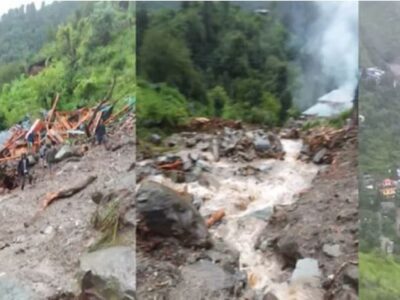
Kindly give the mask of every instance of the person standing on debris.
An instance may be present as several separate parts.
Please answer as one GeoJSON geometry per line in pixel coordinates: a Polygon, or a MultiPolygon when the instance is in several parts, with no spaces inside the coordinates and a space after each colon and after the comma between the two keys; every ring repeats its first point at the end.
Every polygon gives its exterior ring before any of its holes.
{"type": "Polygon", "coordinates": [[[46,163],[45,165],[46,159],[46,155],[48,148],[48,146],[44,143],[41,147],[39,151],[39,154],[42,168],[43,167],[45,167],[46,163]]]}
{"type": "Polygon", "coordinates": [[[105,141],[106,130],[104,122],[101,118],[100,121],[95,131],[95,134],[98,145],[105,144],[106,140],[105,141]]]}
{"type": "Polygon", "coordinates": [[[21,158],[18,164],[18,174],[20,178],[21,182],[21,190],[24,190],[25,182],[26,178],[28,178],[29,182],[29,184],[32,184],[32,177],[29,173],[29,160],[27,157],[26,153],[23,153],[21,158]]]}
{"type": "Polygon", "coordinates": [[[55,160],[55,158],[57,151],[56,147],[53,146],[55,145],[49,144],[47,146],[46,156],[45,157],[47,166],[49,169],[50,175],[52,175],[52,167],[55,160]]]}
{"type": "Polygon", "coordinates": [[[32,153],[33,149],[34,141],[35,137],[35,133],[34,132],[30,132],[32,133],[29,133],[28,138],[27,136],[28,148],[29,152],[32,153]]]}

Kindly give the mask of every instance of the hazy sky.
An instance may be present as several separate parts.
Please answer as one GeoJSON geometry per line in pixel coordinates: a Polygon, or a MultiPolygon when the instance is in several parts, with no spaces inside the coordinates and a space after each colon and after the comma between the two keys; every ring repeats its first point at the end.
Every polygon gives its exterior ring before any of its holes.
{"type": "Polygon", "coordinates": [[[42,1],[43,2],[45,2],[47,4],[53,2],[53,0],[14,0],[10,1],[6,0],[0,0],[0,16],[1,16],[5,13],[7,13],[9,9],[21,7],[19,6],[24,5],[34,2],[37,9],[40,9],[42,1]]]}

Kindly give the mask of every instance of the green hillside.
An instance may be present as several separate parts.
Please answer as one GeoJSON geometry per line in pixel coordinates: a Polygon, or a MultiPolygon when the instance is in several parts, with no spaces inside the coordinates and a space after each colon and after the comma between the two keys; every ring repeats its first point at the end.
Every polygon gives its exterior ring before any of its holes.
{"type": "MultiPolygon", "coordinates": [[[[400,299],[400,263],[399,259],[400,251],[400,240],[395,231],[395,211],[384,214],[379,218],[380,203],[377,196],[377,191],[366,190],[364,182],[360,181],[360,254],[359,258],[360,274],[360,299],[364,300],[393,299],[400,299]],[[380,236],[384,236],[394,241],[394,258],[381,254],[377,254],[380,250],[380,236]]],[[[400,126],[399,122],[400,114],[400,89],[393,86],[393,78],[387,73],[379,85],[365,79],[360,83],[359,102],[359,113],[365,117],[365,121],[361,124],[359,134],[359,165],[360,175],[368,173],[378,180],[392,176],[395,168],[400,164],[400,126]]],[[[359,14],[360,67],[364,68],[374,66],[387,71],[387,64],[397,61],[400,48],[398,21],[400,21],[400,4],[396,2],[360,2],[359,14]]]]}
{"type": "Polygon", "coordinates": [[[271,125],[281,124],[294,112],[292,106],[292,93],[295,71],[290,62],[294,54],[293,49],[287,48],[289,34],[276,14],[262,15],[241,8],[228,2],[182,2],[179,10],[167,8],[157,10],[139,2],[137,18],[138,26],[137,50],[138,56],[139,95],[152,95],[151,101],[138,101],[138,124],[142,127],[151,124],[157,126],[166,125],[173,126],[183,121],[185,116],[197,115],[240,119],[249,122],[271,125]],[[165,88],[160,90],[160,85],[174,90],[174,94],[179,94],[179,105],[171,102],[165,94],[165,88]],[[178,119],[172,119],[175,110],[178,119]]]}
{"type": "MultiPolygon", "coordinates": [[[[84,5],[71,16],[68,22],[55,28],[55,36],[33,55],[37,60],[50,58],[48,66],[38,74],[34,76],[29,76],[24,72],[19,74],[16,79],[2,86],[0,94],[0,111],[3,125],[9,126],[17,122],[27,114],[31,117],[38,115],[42,109],[49,109],[56,94],[60,94],[59,108],[64,109],[72,109],[84,105],[92,105],[112,93],[112,99],[121,99],[127,96],[132,96],[135,91],[135,11],[133,2],[91,2],[84,5]]],[[[4,65],[0,65],[0,70],[4,65]]]]}
{"type": "Polygon", "coordinates": [[[360,299],[365,300],[398,300],[400,296],[400,263],[391,258],[383,257],[376,254],[361,254],[359,255],[360,265],[360,299]]]}

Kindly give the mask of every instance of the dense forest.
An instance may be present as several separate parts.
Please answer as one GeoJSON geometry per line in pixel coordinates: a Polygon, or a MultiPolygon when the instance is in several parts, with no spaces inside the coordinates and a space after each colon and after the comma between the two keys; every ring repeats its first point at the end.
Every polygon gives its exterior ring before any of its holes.
{"type": "MultiPolygon", "coordinates": [[[[395,23],[400,12],[400,4],[395,2],[360,2],[360,68],[377,67],[386,72],[379,84],[365,79],[361,81],[359,99],[359,112],[364,118],[359,130],[359,165],[360,175],[359,179],[360,207],[360,259],[360,273],[361,279],[360,294],[363,299],[371,300],[380,299],[399,299],[400,293],[397,275],[400,271],[400,239],[395,232],[396,214],[394,208],[382,214],[376,213],[382,209],[376,190],[370,190],[366,188],[365,174],[371,175],[378,182],[384,178],[395,177],[395,171],[400,162],[400,140],[399,136],[400,128],[399,122],[400,116],[400,88],[393,85],[395,78],[390,72],[389,65],[398,62],[399,56],[400,44],[398,40],[398,28],[395,23]],[[394,256],[388,256],[381,252],[381,237],[386,237],[394,242],[394,256]]],[[[400,199],[400,193],[396,198],[400,199]]]]}
{"type": "Polygon", "coordinates": [[[137,8],[138,99],[138,126],[173,127],[185,121],[188,116],[197,115],[241,119],[247,122],[275,125],[281,124],[291,115],[297,112],[293,109],[292,91],[294,87],[295,70],[290,63],[295,53],[288,45],[289,34],[279,17],[273,10],[266,14],[257,13],[250,9],[246,10],[228,2],[182,2],[178,8],[175,3],[157,10],[150,4],[138,1],[137,8]]]}
{"type": "Polygon", "coordinates": [[[14,24],[15,31],[20,33],[8,37],[9,43],[14,44],[13,37],[19,41],[16,45],[14,56],[10,55],[7,44],[0,45],[0,113],[0,125],[4,127],[9,126],[19,121],[26,116],[32,118],[40,114],[43,109],[49,109],[57,92],[60,96],[59,108],[64,109],[72,109],[85,105],[92,105],[107,96],[116,100],[120,100],[135,94],[135,8],[133,2],[63,2],[63,4],[55,3],[45,6],[38,10],[33,9],[32,4],[23,9],[12,10],[0,20],[0,28],[4,29],[3,24],[14,24]],[[45,67],[35,74],[28,74],[29,66],[45,60],[45,67]],[[31,18],[40,24],[36,27],[29,25],[31,18]],[[35,28],[32,38],[22,38],[30,35],[31,28],[35,28]],[[7,74],[8,78],[1,80],[1,74],[7,74]],[[18,14],[24,16],[12,17],[18,14]]]}

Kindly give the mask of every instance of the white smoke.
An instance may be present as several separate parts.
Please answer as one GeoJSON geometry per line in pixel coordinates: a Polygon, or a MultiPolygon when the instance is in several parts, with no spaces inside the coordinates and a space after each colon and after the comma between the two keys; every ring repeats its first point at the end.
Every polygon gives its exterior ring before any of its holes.
{"type": "Polygon", "coordinates": [[[301,70],[302,80],[300,91],[295,100],[299,106],[308,106],[315,103],[318,97],[332,89],[338,89],[346,92],[353,96],[358,82],[358,2],[342,1],[344,2],[315,2],[317,10],[317,19],[313,22],[303,38],[305,39],[305,44],[302,50],[305,54],[312,56],[314,60],[318,60],[318,67],[306,67],[305,70],[301,70]],[[320,94],[316,99],[316,94],[320,94]]]}

